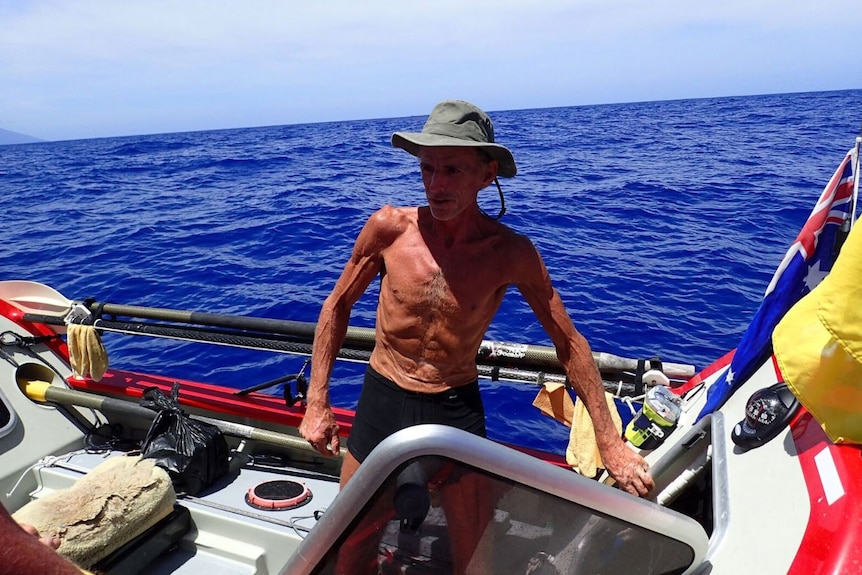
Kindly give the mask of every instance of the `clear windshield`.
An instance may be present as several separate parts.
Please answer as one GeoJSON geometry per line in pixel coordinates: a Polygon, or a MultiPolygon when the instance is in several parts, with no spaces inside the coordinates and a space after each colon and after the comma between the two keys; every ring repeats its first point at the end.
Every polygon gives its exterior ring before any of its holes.
{"type": "Polygon", "coordinates": [[[315,573],[386,574],[453,574],[476,573],[549,575],[554,574],[669,574],[684,572],[694,559],[694,551],[684,543],[531,487],[519,484],[462,463],[438,456],[421,456],[403,465],[384,482],[336,545],[332,546],[315,573]]]}

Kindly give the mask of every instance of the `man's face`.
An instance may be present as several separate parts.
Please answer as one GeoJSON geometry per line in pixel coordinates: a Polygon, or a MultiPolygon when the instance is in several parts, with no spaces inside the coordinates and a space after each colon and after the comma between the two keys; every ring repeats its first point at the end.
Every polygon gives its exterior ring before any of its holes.
{"type": "Polygon", "coordinates": [[[496,172],[496,162],[484,160],[477,149],[468,147],[421,147],[419,153],[420,167],[429,207],[434,218],[440,220],[450,220],[463,213],[465,209],[475,204],[478,192],[492,182],[496,172]]]}

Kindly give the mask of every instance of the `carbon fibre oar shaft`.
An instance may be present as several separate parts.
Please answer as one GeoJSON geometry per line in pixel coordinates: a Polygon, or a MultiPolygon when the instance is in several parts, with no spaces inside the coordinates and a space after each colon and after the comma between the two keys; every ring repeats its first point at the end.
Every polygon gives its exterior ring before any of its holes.
{"type": "MultiPolygon", "coordinates": [[[[135,418],[145,421],[151,421],[156,416],[156,412],[137,404],[122,400],[52,385],[46,381],[34,380],[24,381],[24,391],[31,400],[43,403],[53,403],[66,406],[73,406],[91,409],[106,413],[135,418]]],[[[227,435],[254,440],[282,447],[317,452],[304,439],[281,433],[250,426],[202,416],[192,416],[192,418],[214,425],[227,435]]]]}
{"type": "MultiPolygon", "coordinates": [[[[91,311],[109,315],[177,322],[216,327],[222,327],[288,335],[313,340],[317,323],[213,313],[126,305],[93,303],[89,306],[91,311]]],[[[362,346],[374,347],[375,339],[375,329],[351,326],[347,330],[345,344],[355,347],[362,346]]]]}
{"type": "MultiPolygon", "coordinates": [[[[175,322],[234,330],[246,330],[241,333],[230,334],[220,333],[217,337],[256,338],[252,332],[290,336],[293,344],[313,342],[316,323],[169,309],[124,305],[91,303],[90,310],[100,316],[108,315],[175,322]]],[[[548,346],[489,341],[482,341],[477,354],[477,363],[505,364],[509,367],[531,369],[545,368],[558,372],[562,371],[555,348],[548,346]]],[[[593,352],[593,358],[601,372],[636,372],[639,359],[627,358],[605,352],[593,352]]],[[[343,345],[346,350],[372,350],[375,343],[375,329],[349,325],[343,345]]],[[[157,335],[150,330],[176,328],[176,326],[156,326],[103,319],[99,319],[102,328],[109,329],[111,325],[139,326],[138,330],[127,331],[120,329],[115,330],[144,335],[157,335]]],[[[662,370],[669,378],[686,379],[694,375],[696,368],[692,365],[662,362],[662,370]]],[[[27,313],[25,319],[47,323],[63,323],[60,318],[53,316],[42,316],[27,313]]]]}

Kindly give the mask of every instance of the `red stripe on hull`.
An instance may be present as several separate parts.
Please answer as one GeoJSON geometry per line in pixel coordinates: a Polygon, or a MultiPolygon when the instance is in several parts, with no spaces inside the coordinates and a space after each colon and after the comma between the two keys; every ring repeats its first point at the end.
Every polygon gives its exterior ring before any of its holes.
{"type": "Polygon", "coordinates": [[[862,573],[862,507],[859,503],[862,499],[862,451],[858,446],[833,444],[816,420],[806,411],[792,424],[792,434],[808,490],[811,509],[808,524],[799,549],[787,575],[832,575],[862,573]],[[832,484],[828,472],[824,479],[815,457],[827,451],[826,462],[833,461],[841,487],[832,484]],[[830,503],[828,499],[829,494],[836,499],[830,503]]]}
{"type": "MultiPolygon", "coordinates": [[[[180,384],[179,399],[181,405],[249,419],[257,419],[277,424],[298,427],[305,412],[303,406],[288,407],[282,398],[260,393],[252,393],[245,395],[235,395],[236,389],[197,382],[144,374],[120,370],[109,370],[98,383],[90,379],[80,380],[69,377],[68,382],[72,388],[116,396],[140,398],[148,387],[157,387],[169,394],[175,381],[180,384]]],[[[347,437],[353,421],[353,411],[337,408],[333,408],[340,427],[339,435],[347,437]]]]}

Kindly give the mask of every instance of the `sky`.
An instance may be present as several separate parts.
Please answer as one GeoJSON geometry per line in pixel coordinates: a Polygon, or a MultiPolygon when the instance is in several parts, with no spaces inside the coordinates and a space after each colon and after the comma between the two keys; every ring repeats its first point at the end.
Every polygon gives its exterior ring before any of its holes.
{"type": "Polygon", "coordinates": [[[426,115],[437,101],[447,98],[467,99],[488,111],[646,101],[862,88],[859,39],[862,28],[862,0],[839,0],[307,0],[0,0],[0,128],[48,140],[59,140],[362,119],[426,115]]]}

